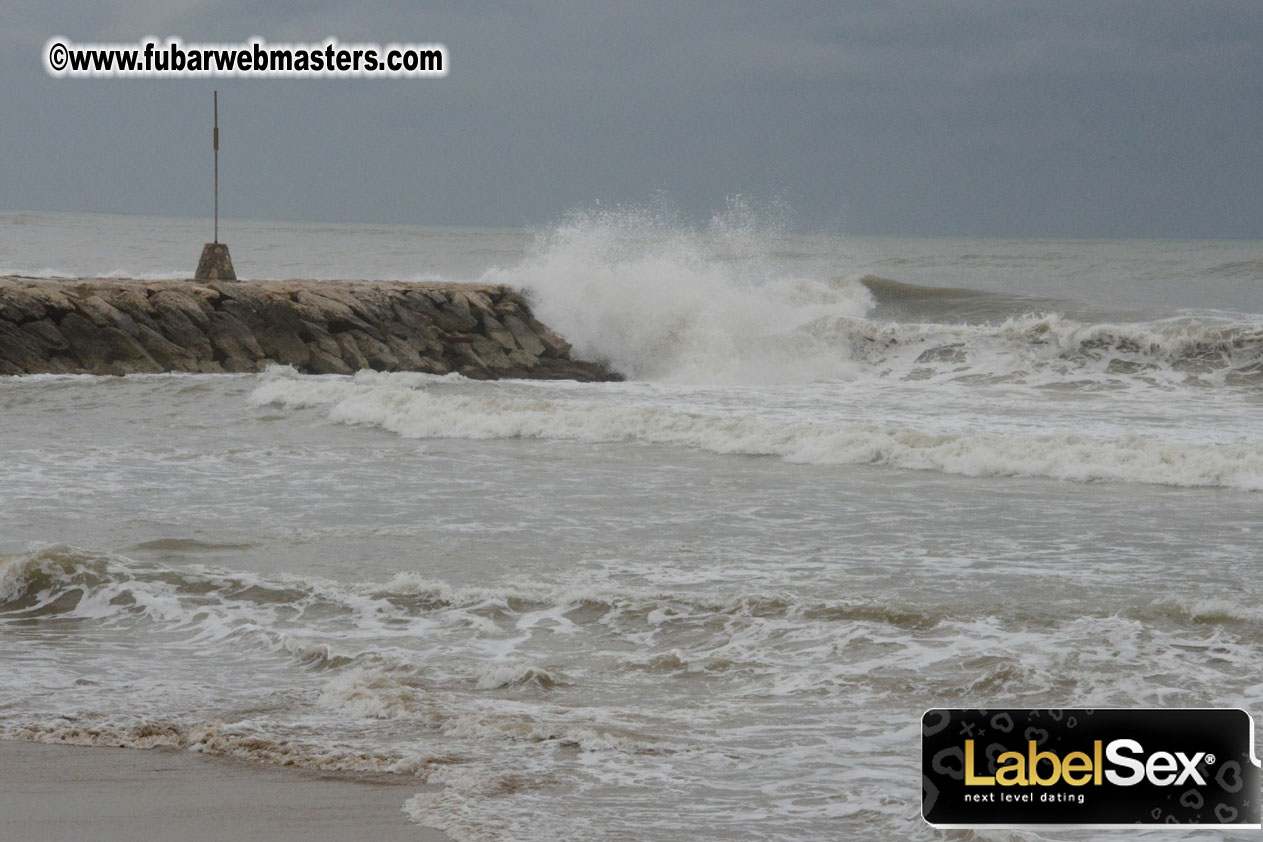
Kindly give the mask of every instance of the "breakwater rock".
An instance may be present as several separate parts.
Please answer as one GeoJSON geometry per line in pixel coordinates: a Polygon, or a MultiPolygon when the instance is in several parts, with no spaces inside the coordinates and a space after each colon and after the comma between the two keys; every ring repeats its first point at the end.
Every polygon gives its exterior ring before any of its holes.
{"type": "Polygon", "coordinates": [[[305,373],[351,373],[360,369],[419,371],[438,374],[454,372],[477,379],[508,378],[603,380],[622,379],[600,364],[570,358],[570,344],[536,319],[520,293],[501,285],[372,281],[213,281],[106,279],[58,279],[0,276],[0,375],[51,373],[120,374],[169,371],[209,373],[258,371],[273,363],[288,364],[305,373]]]}

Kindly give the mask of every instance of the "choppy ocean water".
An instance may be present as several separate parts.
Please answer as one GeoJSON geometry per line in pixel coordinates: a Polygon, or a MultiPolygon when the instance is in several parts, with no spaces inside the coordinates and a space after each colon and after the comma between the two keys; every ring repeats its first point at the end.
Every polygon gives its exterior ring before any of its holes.
{"type": "MultiPolygon", "coordinates": [[[[936,839],[919,818],[919,713],[932,706],[1236,705],[1263,714],[1259,567],[1263,545],[1263,243],[871,239],[789,234],[737,208],[702,226],[646,211],[579,214],[541,232],[271,223],[223,226],[241,276],[490,280],[528,289],[541,320],[630,376],[623,384],[484,383],[403,373],[311,378],[280,367],[258,376],[0,377],[0,735],[70,742],[183,746],[277,763],[407,775],[446,786],[400,804],[418,821],[464,839],[936,839]]],[[[187,276],[205,231],[201,222],[112,216],[0,213],[0,274],[187,276]]]]}

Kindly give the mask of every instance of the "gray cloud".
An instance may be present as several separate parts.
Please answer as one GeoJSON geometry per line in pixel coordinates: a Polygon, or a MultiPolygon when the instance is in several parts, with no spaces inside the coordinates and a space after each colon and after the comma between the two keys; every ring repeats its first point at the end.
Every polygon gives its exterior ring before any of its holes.
{"type": "Polygon", "coordinates": [[[1263,60],[1263,8],[1253,1],[1188,4],[954,2],[497,4],[478,2],[438,5],[388,0],[297,5],[151,0],[119,7],[58,1],[12,5],[0,13],[0,83],[8,113],[0,125],[0,152],[6,161],[0,204],[6,207],[204,215],[208,204],[210,90],[221,90],[222,207],[226,216],[475,224],[543,224],[577,204],[641,201],[661,190],[688,213],[708,215],[731,194],[786,198],[804,224],[880,233],[1124,236],[1263,236],[1263,60]],[[53,80],[43,73],[39,48],[53,33],[84,41],[178,35],[188,41],[287,40],[438,40],[451,50],[451,75],[444,80],[53,80]]]}

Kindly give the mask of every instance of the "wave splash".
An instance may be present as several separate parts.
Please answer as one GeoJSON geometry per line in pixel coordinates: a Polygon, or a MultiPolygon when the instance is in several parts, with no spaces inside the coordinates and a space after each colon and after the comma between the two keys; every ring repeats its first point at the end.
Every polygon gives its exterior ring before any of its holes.
{"type": "Polygon", "coordinates": [[[912,284],[866,274],[853,254],[787,234],[777,217],[736,201],[702,227],[689,224],[662,207],[576,212],[536,238],[527,257],[516,266],[491,270],[482,279],[526,289],[538,316],[568,338],[581,356],[604,360],[631,379],[694,384],[754,384],[843,380],[875,375],[890,378],[971,378],[1074,382],[1081,377],[1147,379],[1176,386],[1186,383],[1258,387],[1263,381],[1263,319],[1242,314],[1172,318],[1149,322],[1114,322],[1070,302],[1048,298],[912,284]]]}
{"type": "Polygon", "coordinates": [[[538,317],[572,341],[578,355],[603,359],[633,379],[656,379],[683,382],[762,382],[846,377],[848,364],[803,326],[825,317],[862,317],[873,307],[873,298],[858,279],[825,279],[788,270],[781,251],[787,247],[780,227],[738,200],[704,226],[691,226],[661,207],[628,210],[577,212],[536,240],[528,257],[514,268],[491,270],[483,280],[525,288],[538,317]]]}

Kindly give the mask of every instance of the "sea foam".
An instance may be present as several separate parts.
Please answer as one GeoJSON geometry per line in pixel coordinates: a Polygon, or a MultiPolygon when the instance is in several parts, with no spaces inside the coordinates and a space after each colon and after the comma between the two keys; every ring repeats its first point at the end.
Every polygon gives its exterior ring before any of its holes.
{"type": "Polygon", "coordinates": [[[1018,431],[997,429],[941,429],[911,420],[901,423],[852,420],[790,422],[757,409],[704,411],[625,400],[593,401],[555,391],[536,397],[490,393],[441,393],[425,386],[413,375],[362,373],[350,379],[305,378],[286,368],[272,368],[262,376],[250,399],[258,405],[321,407],[334,422],[377,426],[409,438],[534,438],[592,443],[629,442],[690,447],[722,454],[765,455],[805,464],[878,464],[975,476],[1033,476],[1075,481],[1116,481],[1188,486],[1220,486],[1252,491],[1263,489],[1263,442],[1248,440],[1217,442],[1179,440],[1124,432],[1107,436],[1062,429],[1018,431]]]}

